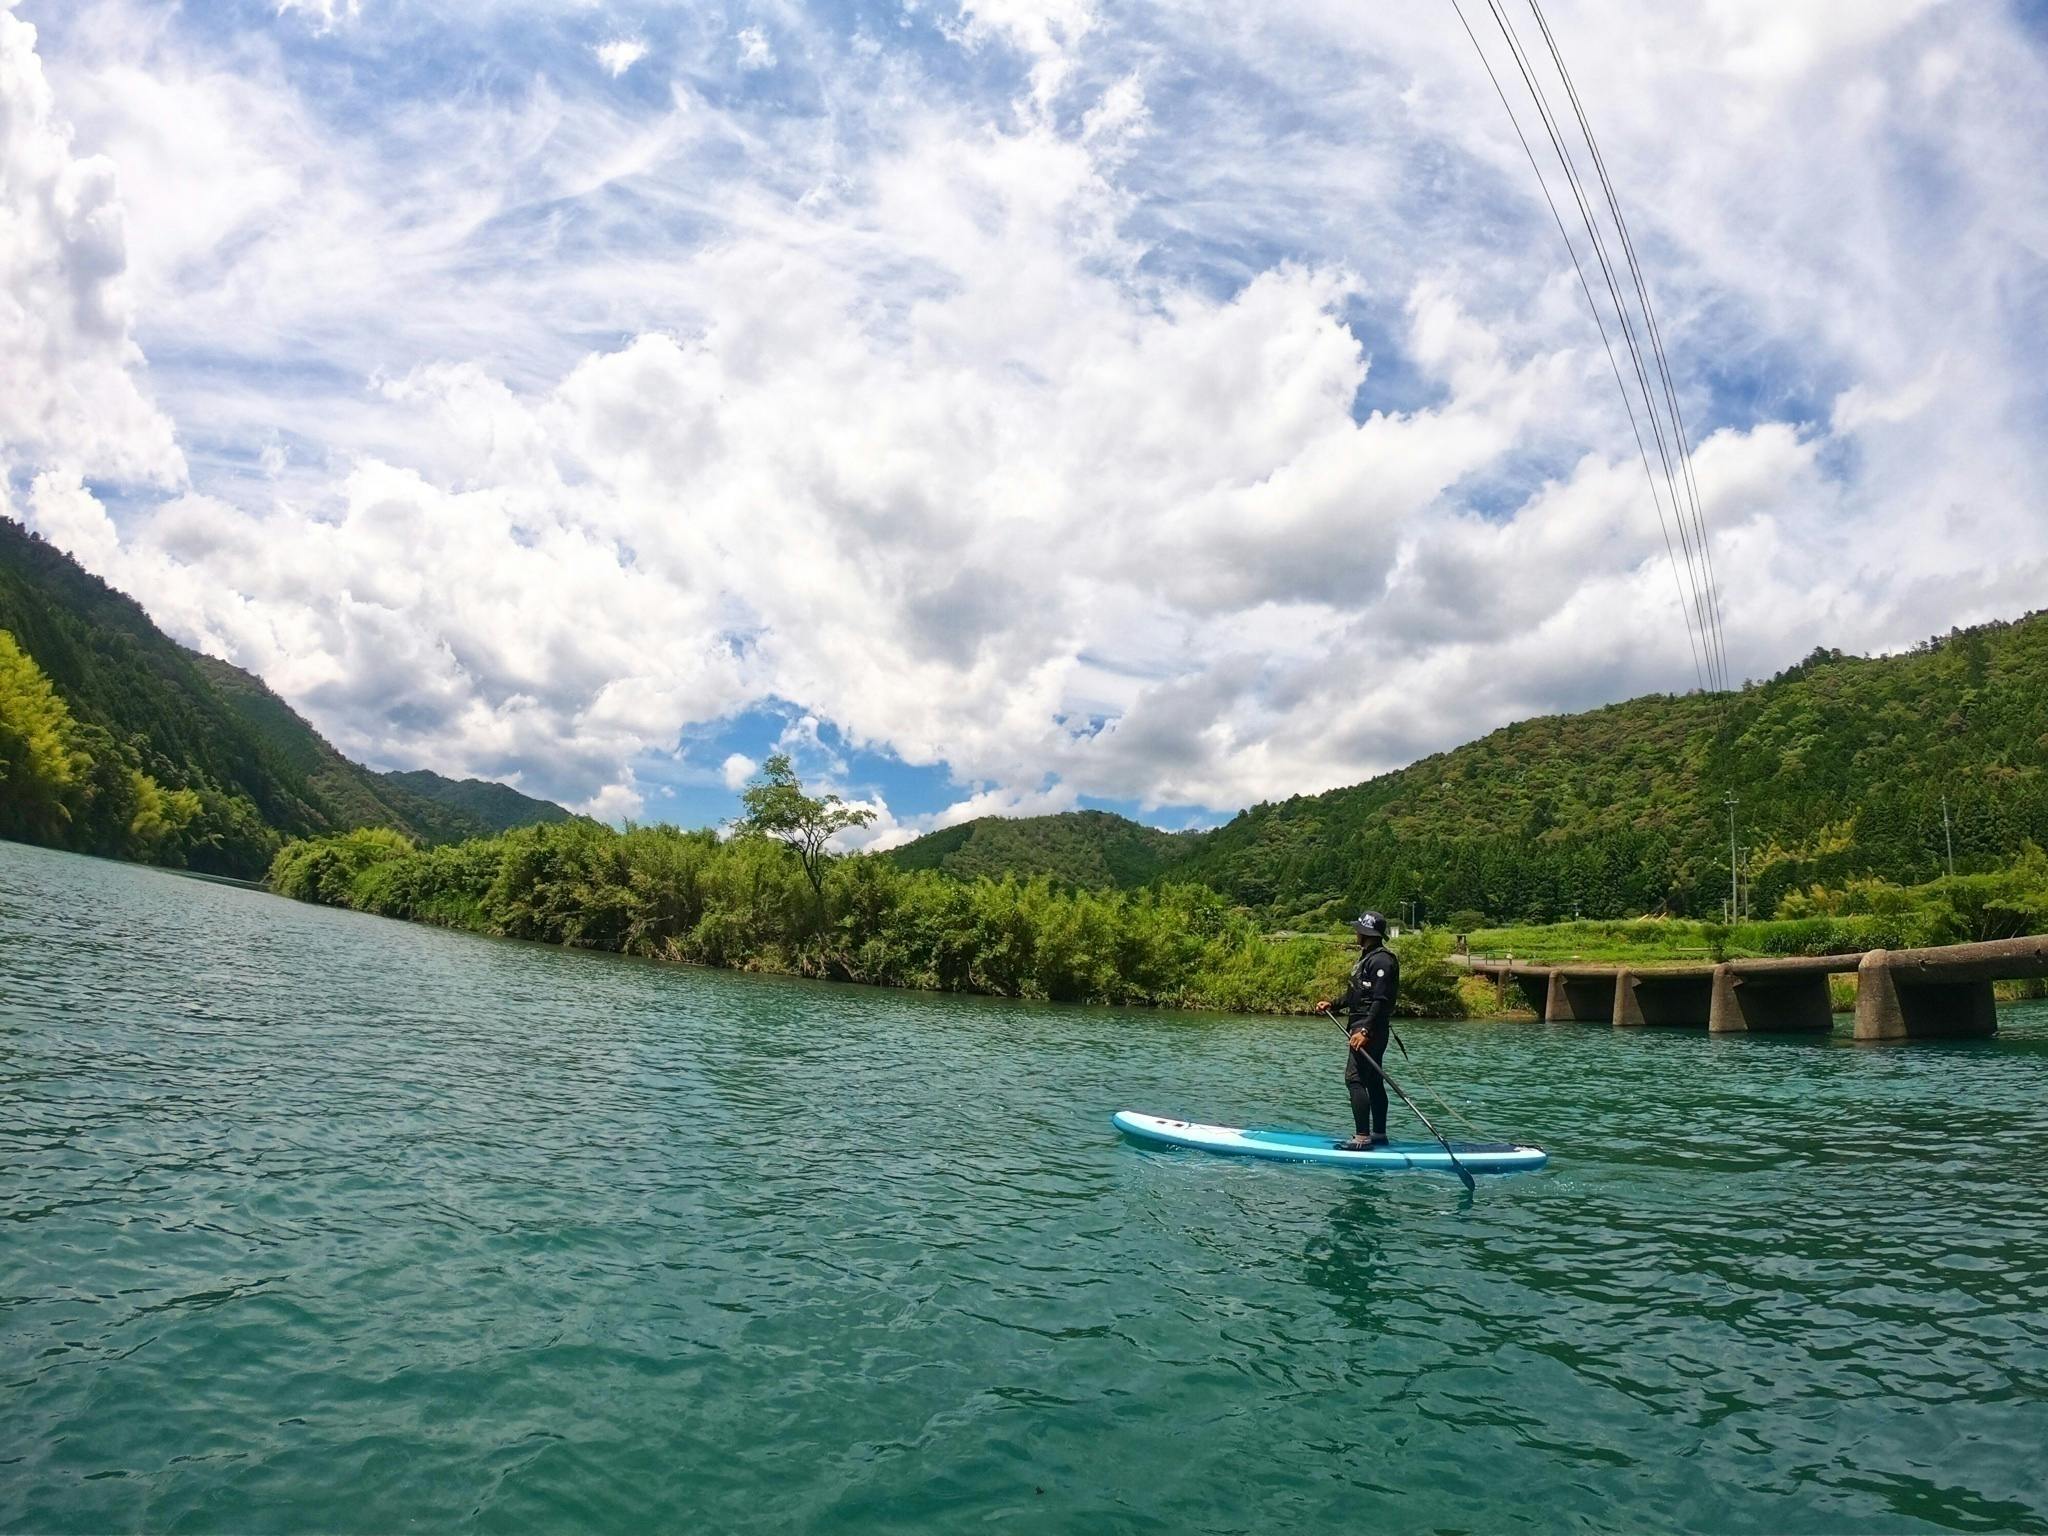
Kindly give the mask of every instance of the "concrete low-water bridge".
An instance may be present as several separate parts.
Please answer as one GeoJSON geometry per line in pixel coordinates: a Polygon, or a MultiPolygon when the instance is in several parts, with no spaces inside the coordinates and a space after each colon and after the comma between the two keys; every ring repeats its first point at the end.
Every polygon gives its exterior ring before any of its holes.
{"type": "Polygon", "coordinates": [[[1714,1033],[1827,1031],[1833,1024],[1829,977],[1853,972],[1858,978],[1854,1037],[1863,1041],[1985,1037],[1996,1033],[1994,981],[2048,977],[2048,934],[2024,938],[1919,949],[1663,966],[1552,964],[1472,958],[1470,971],[1494,980],[1504,995],[1517,991],[1543,1020],[1606,1023],[1618,1027],[1704,1027],[1714,1033]]]}

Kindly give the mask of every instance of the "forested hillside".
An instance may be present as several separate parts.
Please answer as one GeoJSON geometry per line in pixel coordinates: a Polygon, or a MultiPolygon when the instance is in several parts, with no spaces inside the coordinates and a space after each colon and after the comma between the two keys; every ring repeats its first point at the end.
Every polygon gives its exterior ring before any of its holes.
{"type": "Polygon", "coordinates": [[[1198,845],[1194,834],[1165,832],[1108,812],[1091,810],[1013,820],[989,816],[933,832],[884,855],[904,870],[934,869],[961,878],[1013,874],[1022,879],[1044,876],[1068,886],[1086,889],[1133,888],[1152,882],[1184,860],[1198,845]]]}
{"type": "MultiPolygon", "coordinates": [[[[138,605],[11,520],[0,519],[0,714],[0,835],[233,875],[260,875],[283,839],[378,825],[433,843],[503,831],[508,802],[492,817],[374,773],[344,758],[256,677],[179,645],[157,629],[138,605]]],[[[505,791],[544,820],[567,816],[562,808],[505,791]]]]}
{"type": "Polygon", "coordinates": [[[493,833],[508,831],[518,827],[570,820],[571,813],[553,802],[530,797],[503,783],[473,778],[454,780],[428,770],[392,771],[375,776],[384,784],[418,802],[430,802],[493,833]]]}
{"type": "Polygon", "coordinates": [[[1255,807],[1204,838],[1175,877],[1203,881],[1278,920],[1417,901],[1438,919],[1463,911],[1495,919],[1543,920],[1666,911],[1719,916],[1729,879],[1727,794],[1736,795],[1735,832],[1750,873],[1749,908],[1766,917],[1788,891],[1868,874],[1911,883],[1936,875],[1945,857],[1943,797],[1958,870],[1997,868],[2048,838],[2048,613],[1955,633],[1898,656],[1869,659],[1822,651],[1768,682],[1725,696],[1647,697],[1580,715],[1530,720],[1352,788],[1255,807]]]}
{"type": "Polygon", "coordinates": [[[1748,910],[1768,917],[1788,892],[1872,875],[1912,884],[1938,874],[1945,858],[1943,799],[1959,872],[2008,866],[2048,836],[2048,613],[1952,634],[1902,655],[1871,659],[1821,651],[1774,679],[1726,696],[1650,696],[1579,715],[1530,719],[1354,787],[1253,807],[1212,833],[1167,835],[1100,812],[969,824],[920,839],[891,855],[902,865],[963,875],[1046,874],[1078,886],[1134,886],[1162,877],[1208,884],[1277,925],[1326,920],[1373,905],[1399,917],[1414,902],[1423,917],[1523,921],[1665,913],[1720,917],[1730,881],[1727,795],[1734,794],[1748,910]],[[1111,856],[1121,847],[1158,851],[1163,864],[1111,856]]]}

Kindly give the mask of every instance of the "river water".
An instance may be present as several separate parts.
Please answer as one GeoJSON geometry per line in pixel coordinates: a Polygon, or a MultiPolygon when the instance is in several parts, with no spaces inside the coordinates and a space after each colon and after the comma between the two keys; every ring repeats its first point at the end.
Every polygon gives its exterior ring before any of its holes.
{"type": "Polygon", "coordinates": [[[1685,1529],[1693,1531],[2048,1530],[2048,1008],[2009,1009],[1996,1042],[1894,1047],[1521,1024],[1405,1026],[1414,1066],[1490,1130],[1538,1138],[1555,1156],[1548,1172],[1482,1181],[1473,1200],[1443,1175],[1374,1176],[1138,1150],[1109,1131],[1116,1107],[1342,1127],[1341,1048],[1328,1025],[1005,1004],[702,972],[447,934],[155,872],[0,843],[0,1529],[33,1531],[515,1529],[1276,1531],[1685,1529]]]}

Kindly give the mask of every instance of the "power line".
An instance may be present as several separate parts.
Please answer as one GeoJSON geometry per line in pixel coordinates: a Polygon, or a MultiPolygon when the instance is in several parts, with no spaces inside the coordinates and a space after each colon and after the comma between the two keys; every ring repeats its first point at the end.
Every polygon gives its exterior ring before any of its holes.
{"type": "Polygon", "coordinates": [[[1728,676],[1725,636],[1707,532],[1676,389],[1641,265],[1602,155],[1555,38],[1535,0],[1529,0],[1595,169],[1641,311],[1640,325],[1652,356],[1648,362],[1624,293],[1619,261],[1609,254],[1587,187],[1532,62],[1499,0],[1485,0],[1538,114],[1571,193],[1620,327],[1663,474],[1662,493],[1635,404],[1589,278],[1519,116],[1459,0],[1452,3],[1534,171],[1598,328],[1638,449],[1670,561],[1695,670],[1703,690],[1726,689],[1728,676]],[[1665,517],[1665,494],[1671,502],[1670,521],[1665,517]],[[1675,548],[1671,531],[1674,523],[1679,533],[1675,548]],[[1660,385],[1665,413],[1659,412],[1660,385]]]}
{"type": "MultiPolygon", "coordinates": [[[[1625,385],[1610,336],[1574,244],[1534,152],[1503,87],[1458,0],[1451,0],[1452,6],[1473,45],[1531,165],[1545,201],[1551,211],[1596,324],[1642,460],[1678,592],[1682,620],[1686,612],[1685,584],[1666,518],[1631,397],[1625,385]]],[[[1683,625],[1702,690],[1708,687],[1701,649],[1690,621],[1683,625]]]]}
{"type": "Polygon", "coordinates": [[[1634,283],[1652,344],[1678,446],[1696,534],[1703,556],[1709,603],[1724,689],[1728,679],[1725,633],[1711,548],[1692,460],[1692,449],[1659,326],[1633,241],[1602,152],[1561,51],[1537,0],[1529,0],[1531,12],[1535,17],[1593,159],[1634,283]]]}
{"type": "Polygon", "coordinates": [[[1631,315],[1624,300],[1615,267],[1563,131],[1501,0],[1487,0],[1488,6],[1531,95],[1576,202],[1615,310],[1650,425],[1679,532],[1692,596],[1692,613],[1707,659],[1706,670],[1709,686],[1719,686],[1719,672],[1698,556],[1673,467],[1672,456],[1631,315]]]}

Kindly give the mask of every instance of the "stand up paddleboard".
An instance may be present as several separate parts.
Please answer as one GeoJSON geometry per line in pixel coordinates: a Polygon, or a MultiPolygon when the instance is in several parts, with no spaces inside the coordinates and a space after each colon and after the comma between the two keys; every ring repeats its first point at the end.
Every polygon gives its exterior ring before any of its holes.
{"type": "MultiPolygon", "coordinates": [[[[1339,1150],[1340,1136],[1284,1129],[1223,1127],[1125,1111],[1116,1112],[1111,1121],[1118,1131],[1136,1141],[1222,1154],[1336,1165],[1372,1171],[1415,1169],[1454,1171],[1452,1159],[1437,1142],[1399,1141],[1368,1151],[1339,1150]]],[[[1540,1148],[1509,1143],[1452,1142],[1457,1162],[1474,1174],[1535,1170],[1544,1166],[1548,1157],[1540,1148]]]]}

